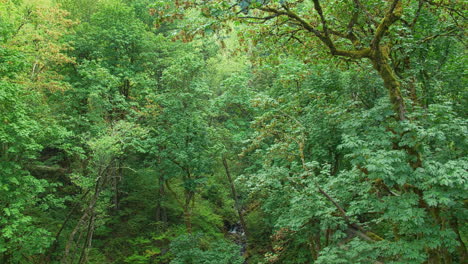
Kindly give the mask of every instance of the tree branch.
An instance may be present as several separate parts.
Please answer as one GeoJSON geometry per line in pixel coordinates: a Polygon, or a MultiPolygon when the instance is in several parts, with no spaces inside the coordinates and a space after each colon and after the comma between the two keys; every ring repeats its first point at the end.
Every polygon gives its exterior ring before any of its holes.
{"type": "Polygon", "coordinates": [[[354,59],[369,58],[371,54],[370,49],[366,48],[353,50],[343,50],[337,49],[331,39],[327,36],[328,32],[328,29],[323,33],[315,28],[311,24],[300,17],[295,13],[289,10],[279,10],[274,8],[266,7],[260,7],[259,10],[272,13],[279,15],[284,15],[297,22],[306,30],[312,33],[322,41],[329,49],[332,55],[352,58],[354,59]]]}
{"type": "Polygon", "coordinates": [[[371,43],[371,49],[375,51],[378,50],[381,41],[383,37],[388,31],[389,27],[401,17],[402,11],[402,5],[400,0],[393,0],[391,5],[385,16],[380,24],[377,29],[373,39],[371,43]]]}

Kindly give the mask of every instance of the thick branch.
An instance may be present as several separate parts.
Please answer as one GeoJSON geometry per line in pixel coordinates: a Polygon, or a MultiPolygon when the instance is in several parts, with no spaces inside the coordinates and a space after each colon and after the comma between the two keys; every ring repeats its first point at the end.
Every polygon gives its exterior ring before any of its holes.
{"type": "Polygon", "coordinates": [[[402,5],[400,0],[393,0],[391,5],[385,16],[380,24],[377,29],[373,39],[371,43],[371,49],[375,51],[378,50],[381,41],[383,37],[388,31],[389,27],[401,17],[402,11],[402,5]]]}
{"type": "Polygon", "coordinates": [[[279,14],[275,14],[273,15],[272,15],[264,17],[248,16],[239,16],[240,19],[247,19],[262,20],[264,22],[271,19],[275,18],[279,16],[279,14]]]}
{"type": "Polygon", "coordinates": [[[314,9],[316,10],[320,17],[321,22],[323,27],[323,30],[325,34],[325,36],[329,38],[328,28],[327,25],[325,17],[324,17],[322,8],[320,4],[319,0],[313,0],[314,5],[314,9]]]}
{"type": "Polygon", "coordinates": [[[246,225],[239,200],[235,186],[231,176],[229,168],[226,157],[223,156],[222,159],[223,165],[225,169],[226,175],[228,179],[231,189],[232,194],[235,204],[236,210],[238,214],[239,218],[242,228],[246,235],[247,237],[248,235],[247,227],[246,225]]]}
{"type": "Polygon", "coordinates": [[[301,26],[305,29],[321,39],[324,37],[319,30],[315,29],[312,25],[300,17],[296,14],[290,11],[285,11],[267,7],[260,7],[259,9],[263,11],[273,13],[279,15],[284,15],[300,23],[301,26]]]}
{"type": "Polygon", "coordinates": [[[315,28],[311,24],[300,17],[295,13],[289,10],[285,11],[267,7],[261,7],[260,10],[286,16],[295,21],[299,23],[303,28],[312,33],[322,41],[329,49],[332,55],[339,56],[347,57],[355,59],[368,58],[370,57],[370,49],[367,48],[355,50],[343,50],[337,49],[331,39],[327,35],[328,29],[323,33],[315,28]]]}

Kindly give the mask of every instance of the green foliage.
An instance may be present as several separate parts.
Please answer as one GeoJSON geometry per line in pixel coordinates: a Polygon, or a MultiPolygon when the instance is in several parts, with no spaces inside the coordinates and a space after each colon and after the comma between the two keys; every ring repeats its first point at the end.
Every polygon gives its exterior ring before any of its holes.
{"type": "Polygon", "coordinates": [[[178,237],[171,242],[171,251],[175,258],[169,263],[174,264],[213,264],[217,263],[224,264],[239,264],[244,262],[244,261],[239,254],[240,250],[238,246],[230,242],[223,240],[219,240],[210,242],[201,234],[197,234],[193,235],[185,235],[178,237]]]}
{"type": "Polygon", "coordinates": [[[16,1],[0,0],[0,263],[171,263],[175,264],[310,263],[466,263],[468,178],[466,102],[463,9],[457,1],[326,1],[238,1],[64,0],[16,1]]]}
{"type": "Polygon", "coordinates": [[[56,210],[63,205],[63,200],[55,195],[56,187],[60,186],[52,180],[40,179],[30,174],[33,170],[32,161],[38,158],[39,153],[44,147],[52,145],[67,137],[67,132],[60,127],[54,125],[53,121],[47,124],[50,118],[41,119],[40,111],[47,111],[47,107],[40,104],[41,94],[36,91],[30,91],[23,85],[17,82],[18,78],[26,63],[25,54],[2,46],[1,50],[3,55],[0,64],[2,71],[0,78],[0,178],[0,232],[0,251],[5,261],[13,263],[24,263],[28,256],[33,256],[43,253],[52,244],[53,237],[50,227],[45,221],[52,210],[56,210]],[[47,134],[52,132],[53,136],[47,134]]]}

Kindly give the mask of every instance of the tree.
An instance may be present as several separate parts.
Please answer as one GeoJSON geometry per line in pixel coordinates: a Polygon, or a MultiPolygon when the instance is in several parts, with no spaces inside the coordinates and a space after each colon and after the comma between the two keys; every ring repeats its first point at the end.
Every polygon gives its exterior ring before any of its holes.
{"type": "Polygon", "coordinates": [[[211,162],[207,159],[208,149],[210,145],[207,129],[207,108],[205,103],[209,98],[209,93],[205,84],[200,78],[204,61],[198,55],[191,53],[180,53],[174,60],[171,65],[164,70],[161,77],[161,91],[150,98],[159,105],[160,109],[158,114],[148,119],[148,123],[155,134],[150,141],[152,146],[150,151],[156,159],[162,160],[161,166],[165,169],[161,171],[164,183],[183,209],[186,228],[190,234],[192,230],[192,212],[197,191],[203,184],[205,177],[211,171],[211,162]],[[177,175],[183,188],[183,198],[179,198],[177,194],[170,186],[170,180],[177,175]],[[163,174],[174,175],[171,177],[163,174]]]}
{"type": "Polygon", "coordinates": [[[51,110],[45,99],[46,94],[55,92],[66,87],[61,81],[62,77],[56,67],[72,61],[65,53],[69,46],[63,39],[72,24],[66,17],[67,13],[48,1],[37,3],[26,3],[19,1],[2,1],[0,9],[0,26],[1,30],[0,45],[0,80],[1,84],[0,95],[0,157],[1,163],[0,198],[2,210],[0,214],[0,248],[3,263],[21,263],[31,260],[40,260],[41,256],[54,241],[55,220],[49,217],[52,211],[59,211],[63,208],[64,196],[56,194],[56,190],[61,184],[60,179],[44,176],[64,173],[54,162],[41,157],[51,148],[66,152],[67,146],[64,142],[71,135],[64,127],[60,126],[54,116],[50,114],[51,110]]]}
{"type": "MultiPolygon", "coordinates": [[[[466,258],[463,239],[458,238],[459,255],[447,254],[449,237],[455,238],[459,227],[441,225],[440,215],[432,212],[445,209],[427,204],[428,187],[420,182],[416,183],[412,180],[419,171],[430,169],[432,156],[423,150],[424,146],[433,146],[433,142],[419,142],[417,123],[426,118],[419,116],[421,106],[430,107],[419,103],[418,95],[425,96],[423,91],[417,89],[427,77],[422,80],[412,77],[413,70],[425,72],[424,66],[415,63],[411,52],[430,42],[437,43],[444,37],[451,39],[460,49],[464,45],[459,41],[464,31],[459,22],[463,20],[462,6],[455,3],[448,4],[429,1],[390,1],[385,5],[372,1],[349,1],[342,3],[315,0],[311,2],[303,1],[235,1],[229,3],[216,1],[207,3],[200,9],[203,14],[223,20],[243,20],[251,23],[251,27],[262,32],[253,42],[258,45],[266,43],[273,45],[274,49],[260,48],[260,51],[279,49],[273,42],[294,40],[300,43],[283,48],[290,54],[293,52],[308,57],[311,50],[317,51],[313,56],[321,58],[326,51],[331,55],[364,65],[360,60],[367,60],[380,77],[387,92],[395,121],[377,111],[388,106],[375,100],[371,104],[376,106],[368,113],[376,119],[376,129],[388,134],[390,145],[381,145],[375,142],[377,147],[370,152],[355,154],[366,161],[359,165],[351,160],[351,167],[357,170],[368,184],[373,183],[372,187],[380,195],[385,194],[389,200],[398,200],[400,196],[416,211],[423,212],[423,218],[442,229],[451,228],[450,235],[440,235],[443,247],[433,245],[418,249],[418,236],[431,237],[423,234],[424,226],[413,227],[416,234],[411,238],[407,238],[418,256],[412,256],[419,261],[433,263],[466,258]],[[398,162],[401,172],[389,171],[379,177],[369,172],[368,167],[375,160],[382,162],[398,162]],[[434,33],[427,21],[437,22],[441,24],[434,33]],[[387,177],[397,177],[397,182],[388,181],[387,177]],[[265,36],[274,37],[272,42],[265,41],[265,36]],[[387,154],[378,156],[379,151],[387,154]]],[[[357,233],[364,240],[386,243],[386,239],[376,235],[367,236],[365,230],[361,225],[354,226],[345,208],[319,186],[317,191],[333,204],[350,227],[357,228],[357,233]]],[[[259,130],[267,135],[278,136],[277,126],[279,122],[283,122],[284,114],[280,114],[283,118],[273,115],[274,120],[259,124],[259,130]]],[[[285,136],[274,139],[289,145],[293,142],[301,151],[301,140],[294,139],[294,123],[279,134],[285,136]]],[[[268,151],[276,151],[281,155],[285,150],[281,144],[266,140],[271,147],[268,151]]],[[[443,161],[444,167],[457,162],[457,171],[465,166],[456,158],[451,161],[443,161]]],[[[389,212],[403,210],[405,202],[384,209],[389,212]]],[[[377,133],[366,138],[367,142],[372,142],[384,136],[377,133]]],[[[180,6],[194,7],[195,1],[184,1],[180,6]]],[[[388,242],[391,247],[398,248],[398,237],[392,242],[388,242]]],[[[456,221],[461,215],[455,216],[447,216],[446,221],[456,221]]],[[[449,54],[457,54],[457,48],[444,50],[449,54]]],[[[394,218],[392,222],[404,225],[404,221],[394,218]]],[[[458,197],[454,201],[459,207],[462,198],[458,197]]],[[[268,171],[263,174],[267,177],[273,173],[268,171]]],[[[301,157],[299,150],[297,159],[308,160],[301,157]]],[[[375,260],[378,256],[364,256],[375,260]]],[[[346,142],[347,137],[345,132],[342,139],[346,142]]],[[[454,172],[455,178],[460,179],[458,173],[454,172]]],[[[250,36],[257,33],[252,29],[250,36]]],[[[274,160],[280,164],[285,161],[274,160]]],[[[396,258],[397,253],[389,258],[396,258]]],[[[268,115],[266,121],[273,117],[268,115]]],[[[464,188],[460,181],[459,187],[464,188]]],[[[278,103],[277,108],[283,108],[278,103]]]]}
{"type": "MultiPolygon", "coordinates": [[[[302,54],[307,54],[316,50],[317,46],[328,50],[330,55],[353,60],[367,59],[378,73],[382,79],[387,90],[396,115],[399,120],[406,120],[405,93],[397,73],[397,68],[408,56],[397,58],[396,54],[400,52],[406,52],[401,46],[402,42],[408,45],[407,49],[412,50],[423,42],[431,41],[440,37],[449,36],[456,38],[461,38],[463,30],[458,21],[462,19],[462,4],[427,1],[410,1],[406,2],[399,0],[389,1],[384,5],[377,1],[349,1],[337,3],[330,1],[315,0],[311,2],[307,1],[210,1],[202,5],[201,11],[204,15],[224,20],[228,19],[241,20],[261,25],[259,28],[262,36],[266,35],[280,39],[296,40],[301,44],[302,54]],[[439,27],[439,32],[423,31],[419,28],[428,16],[446,25],[439,27]],[[439,11],[433,8],[440,7],[439,11]],[[408,41],[414,39],[418,41],[408,41]]],[[[192,8],[201,4],[196,1],[181,1],[174,4],[177,9],[192,8]]],[[[183,14],[183,12],[165,12],[169,14],[183,14]]],[[[171,8],[171,5],[164,5],[165,9],[171,8]]],[[[196,33],[183,31],[188,35],[196,33]]]]}
{"type": "Polygon", "coordinates": [[[419,263],[423,264],[466,263],[468,178],[466,89],[464,27],[464,4],[455,0],[264,0],[174,0],[0,0],[0,263],[242,263],[244,259],[251,263],[419,263]]]}

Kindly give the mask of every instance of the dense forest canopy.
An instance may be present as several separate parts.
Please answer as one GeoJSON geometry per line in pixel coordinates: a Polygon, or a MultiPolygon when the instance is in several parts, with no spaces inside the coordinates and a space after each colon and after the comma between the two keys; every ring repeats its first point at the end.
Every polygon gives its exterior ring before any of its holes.
{"type": "Polygon", "coordinates": [[[58,263],[261,264],[408,263],[435,264],[464,263],[468,262],[468,170],[466,44],[466,2],[455,0],[111,0],[0,0],[0,263],[58,263]]]}

